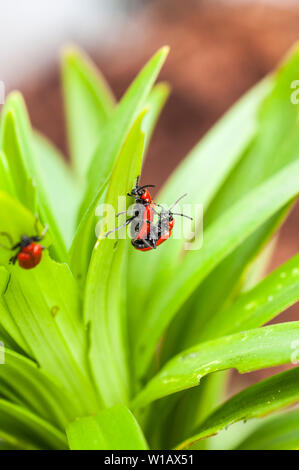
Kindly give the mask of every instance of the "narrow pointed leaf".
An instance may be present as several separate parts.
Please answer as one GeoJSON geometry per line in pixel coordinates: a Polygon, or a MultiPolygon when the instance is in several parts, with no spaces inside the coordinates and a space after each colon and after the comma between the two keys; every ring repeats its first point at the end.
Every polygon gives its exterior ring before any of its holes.
{"type": "MultiPolygon", "coordinates": [[[[299,145],[298,120],[298,107],[293,105],[290,99],[290,84],[295,76],[299,73],[299,50],[297,46],[286,59],[272,75],[273,88],[264,100],[259,109],[257,135],[247,151],[224,183],[205,214],[204,222],[206,228],[224,213],[229,207],[255,187],[268,179],[290,163],[298,159],[297,149],[299,145]]],[[[199,341],[198,332],[204,332],[206,323],[220,309],[224,311],[242,288],[247,276],[248,266],[255,259],[271,238],[273,234],[284,221],[293,204],[291,202],[271,218],[256,231],[239,247],[230,254],[208,277],[194,294],[189,311],[192,311],[192,322],[190,314],[185,316],[184,321],[190,326],[186,328],[183,342],[178,341],[178,348],[183,349],[191,346],[199,341]]],[[[176,329],[181,330],[179,324],[176,329]]]]}
{"type": "Polygon", "coordinates": [[[100,140],[101,134],[111,115],[115,104],[113,96],[108,86],[103,77],[90,60],[79,50],[73,46],[67,48],[63,51],[62,58],[62,73],[64,101],[67,119],[68,138],[73,164],[78,175],[82,180],[88,169],[92,157],[100,140]]]}
{"type": "Polygon", "coordinates": [[[90,417],[82,418],[70,424],[67,430],[67,434],[70,447],[73,450],[147,450],[148,447],[142,432],[135,418],[128,408],[121,406],[116,406],[102,411],[95,417],[90,417]]]}
{"type": "Polygon", "coordinates": [[[264,423],[263,423],[248,436],[238,445],[237,450],[299,450],[299,409],[293,410],[278,416],[272,417],[264,423]]]}
{"type": "Polygon", "coordinates": [[[252,233],[299,192],[299,159],[276,174],[269,180],[252,191],[223,214],[206,232],[203,246],[200,250],[188,252],[181,264],[180,269],[174,273],[162,283],[159,291],[150,303],[142,326],[143,330],[137,342],[136,352],[139,374],[143,372],[151,359],[155,347],[163,332],[178,310],[205,277],[230,253],[252,233]]]}
{"type": "MultiPolygon", "coordinates": [[[[96,242],[95,227],[96,213],[96,209],[98,205],[104,202],[108,185],[108,180],[107,178],[99,188],[96,197],[80,221],[76,234],[73,241],[70,253],[70,263],[72,271],[82,288],[84,287],[87,272],[91,256],[92,251],[96,242]]],[[[142,126],[145,136],[145,148],[147,147],[156,122],[161,111],[167,99],[169,92],[169,87],[164,82],[155,86],[150,94],[147,102],[148,106],[148,111],[144,118],[142,126]]]]}
{"type": "Polygon", "coordinates": [[[242,295],[236,300],[228,310],[215,314],[207,325],[202,335],[199,334],[200,341],[204,341],[245,330],[261,326],[269,321],[284,310],[299,300],[299,255],[296,256],[281,266],[253,288],[242,295]]]}
{"type": "MultiPolygon", "coordinates": [[[[125,285],[124,280],[126,263],[127,249],[129,240],[113,240],[105,238],[98,240],[93,252],[87,278],[85,300],[85,319],[86,323],[90,322],[90,359],[92,371],[100,395],[106,406],[127,402],[129,397],[129,379],[128,374],[126,338],[127,337],[124,305],[125,285]]],[[[145,112],[143,110],[131,130],[121,151],[112,175],[108,190],[106,203],[115,208],[115,215],[118,211],[118,196],[125,196],[131,188],[140,172],[144,147],[144,136],[141,127],[145,112]]],[[[103,226],[101,236],[107,230],[103,226]]]]}
{"type": "Polygon", "coordinates": [[[28,272],[16,266],[11,271],[11,277],[3,297],[5,305],[12,316],[17,326],[24,336],[31,351],[31,356],[39,363],[41,367],[64,385],[76,398],[83,410],[95,411],[96,407],[95,398],[88,377],[86,359],[86,339],[84,333],[84,326],[79,317],[77,292],[69,269],[65,266],[57,264],[44,253],[42,262],[35,269],[28,272]]]}
{"type": "Polygon", "coordinates": [[[34,149],[37,155],[40,171],[40,179],[45,191],[47,195],[48,203],[51,210],[54,214],[59,230],[62,234],[68,248],[71,243],[76,226],[77,213],[82,194],[82,188],[59,152],[45,137],[38,133],[34,133],[34,149]]]}
{"type": "Polygon", "coordinates": [[[25,339],[22,333],[18,327],[15,321],[14,317],[10,312],[3,298],[5,292],[8,286],[10,279],[10,275],[6,268],[2,266],[0,268],[0,323],[4,334],[3,339],[5,345],[11,347],[16,345],[19,351],[21,351],[29,356],[32,354],[30,348],[25,339]],[[6,341],[6,337],[8,337],[8,344],[6,341]]]}
{"type": "Polygon", "coordinates": [[[213,341],[206,342],[185,351],[167,363],[162,369],[145,387],[133,401],[134,408],[142,407],[157,399],[198,385],[202,377],[210,373],[235,367],[239,372],[243,373],[291,362],[293,351],[292,346],[299,337],[299,322],[291,322],[247,331],[233,335],[220,338],[213,341]]]}
{"type": "Polygon", "coordinates": [[[7,159],[3,151],[1,149],[0,152],[0,190],[7,193],[13,197],[17,197],[17,196],[13,181],[12,176],[9,171],[9,169],[7,159]]]}
{"type": "Polygon", "coordinates": [[[4,354],[5,364],[0,367],[0,394],[7,399],[29,410],[59,428],[64,429],[66,425],[80,415],[80,408],[77,404],[75,397],[66,390],[61,383],[60,383],[43,370],[39,368],[37,364],[21,355],[9,350],[5,344],[4,354]]]}
{"type": "MultiPolygon", "coordinates": [[[[266,278],[249,291],[240,296],[232,305],[229,309],[225,310],[219,309],[205,326],[202,332],[199,332],[197,336],[199,341],[206,341],[253,328],[261,326],[269,321],[280,313],[285,309],[299,300],[299,257],[297,255],[272,273],[266,278]]],[[[199,388],[193,389],[183,396],[178,404],[172,406],[172,412],[171,417],[174,421],[174,425],[171,426],[174,435],[178,436],[177,441],[181,439],[187,434],[183,432],[189,424],[190,429],[190,419],[194,423],[202,421],[201,417],[207,414],[209,403],[211,403],[213,395],[218,394],[225,386],[220,386],[217,379],[218,373],[214,378],[214,374],[208,377],[208,384],[204,380],[199,388]],[[213,382],[216,385],[214,390],[213,382]],[[204,399],[200,398],[204,395],[204,399]],[[207,398],[205,393],[206,388],[207,398]]],[[[169,437],[169,432],[165,426],[166,435],[169,437]]]]}
{"type": "MultiPolygon", "coordinates": [[[[24,149],[22,146],[22,139],[20,130],[16,123],[17,118],[16,113],[10,106],[10,102],[9,100],[2,111],[1,120],[0,147],[2,152],[1,159],[7,158],[3,163],[9,172],[11,180],[11,189],[10,193],[15,192],[14,193],[30,211],[36,212],[36,191],[29,176],[24,154],[24,149]]],[[[0,189],[2,190],[7,189],[7,183],[0,189]]]]}
{"type": "Polygon", "coordinates": [[[295,368],[262,381],[246,389],[233,397],[222,405],[213,413],[200,425],[193,431],[193,435],[178,446],[179,449],[188,447],[195,441],[215,434],[227,426],[242,420],[246,421],[253,418],[262,417],[281,408],[298,402],[299,398],[299,368],[295,368]]]}
{"type": "Polygon", "coordinates": [[[13,442],[23,449],[55,449],[60,450],[67,449],[67,445],[66,438],[63,432],[60,431],[48,423],[32,413],[17,405],[12,404],[5,400],[0,399],[0,438],[7,440],[11,438],[13,442]]]}
{"type": "Polygon", "coordinates": [[[96,197],[80,221],[70,249],[70,266],[73,274],[82,290],[84,289],[87,274],[91,257],[96,241],[95,225],[96,219],[96,213],[98,205],[104,203],[107,192],[107,189],[109,180],[107,179],[99,189],[96,197]]]}
{"type": "Polygon", "coordinates": [[[51,210],[47,194],[43,185],[37,154],[34,148],[33,137],[29,119],[22,96],[18,93],[13,93],[7,98],[4,111],[0,144],[6,155],[10,170],[13,175],[14,183],[19,189],[17,192],[19,200],[27,206],[35,215],[36,211],[43,223],[49,225],[52,236],[55,241],[51,249],[54,256],[60,260],[67,260],[67,254],[64,240],[62,235],[59,230],[56,220],[55,215],[51,210]]]}
{"type": "Polygon", "coordinates": [[[105,180],[110,174],[114,164],[131,126],[144,106],[149,93],[165,60],[168,53],[168,48],[164,47],[157,52],[151,60],[147,63],[126,93],[115,110],[112,117],[103,132],[101,138],[99,145],[92,159],[88,174],[88,184],[86,194],[80,212],[80,218],[96,196],[98,189],[105,180]]]}
{"type": "MultiPolygon", "coordinates": [[[[96,410],[94,394],[89,381],[87,370],[87,341],[80,311],[80,300],[76,284],[68,267],[55,263],[45,250],[41,262],[34,270],[28,271],[22,270],[18,265],[7,267],[10,273],[10,278],[6,275],[5,271],[1,270],[2,284],[1,312],[4,317],[0,320],[6,330],[10,332],[15,342],[40,363],[41,366],[73,391],[78,400],[82,399],[82,405],[85,410],[96,410]]],[[[19,203],[6,194],[0,192],[0,205],[1,209],[0,232],[7,231],[13,237],[13,241],[19,241],[23,233],[34,233],[35,217],[19,203]]],[[[11,253],[0,247],[0,255],[2,259],[2,263],[7,265],[11,253]]],[[[45,237],[45,246],[49,239],[45,237]]]]}
{"type": "Polygon", "coordinates": [[[143,122],[143,129],[146,137],[145,146],[147,148],[153,132],[157,121],[162,110],[168,98],[170,92],[170,88],[168,84],[164,82],[160,82],[153,88],[148,97],[146,104],[149,110],[143,122]]]}
{"type": "MultiPolygon", "coordinates": [[[[169,327],[163,342],[161,361],[163,363],[179,352],[196,344],[200,341],[221,336],[221,324],[219,329],[217,320],[229,321],[227,314],[229,307],[244,287],[248,289],[248,276],[253,286],[261,279],[274,246],[274,242],[269,243],[274,233],[284,221],[293,204],[290,203],[267,221],[218,265],[204,280],[180,310],[169,327]],[[252,276],[254,265],[259,267],[259,272],[252,276]],[[213,331],[209,326],[211,321],[215,327],[213,331]]],[[[292,161],[298,159],[297,149],[299,144],[298,123],[298,108],[290,102],[290,84],[299,71],[299,57],[298,48],[292,51],[278,70],[265,80],[273,84],[259,105],[256,115],[256,130],[254,138],[219,189],[210,204],[205,206],[204,225],[205,230],[231,206],[257,185],[271,177],[277,170],[282,168],[292,161]]],[[[169,424],[172,429],[177,430],[178,441],[184,437],[180,432],[185,427],[186,421],[181,409],[195,421],[194,415],[198,409],[198,422],[202,421],[201,410],[207,411],[207,407],[201,407],[201,401],[196,399],[204,392],[196,389],[185,394],[175,408],[172,416],[175,426],[169,424]]],[[[170,269],[169,260],[158,265],[158,271],[170,269]]],[[[158,274],[155,270],[155,281],[159,286],[160,280],[158,274]]],[[[207,188],[214,175],[214,171],[207,179],[207,188]]],[[[207,381],[208,394],[214,395],[207,381]]],[[[233,329],[225,334],[236,332],[248,327],[244,327],[239,330],[233,329]]],[[[152,285],[150,291],[155,293],[156,287],[152,285]]],[[[218,160],[213,154],[210,161],[218,160]]],[[[260,326],[260,323],[254,323],[253,327],[260,326]]],[[[253,314],[253,323],[257,318],[253,314]]],[[[201,186],[197,191],[201,194],[201,186]]],[[[130,275],[130,283],[134,282],[130,275]]],[[[168,430],[166,426],[165,431],[167,436],[168,430]]],[[[179,269],[176,264],[173,269],[179,269]]],[[[201,387],[206,387],[206,381],[201,387]]],[[[238,132],[240,127],[236,125],[238,132]]],[[[132,311],[136,311],[133,306],[132,311]]]]}
{"type": "MultiPolygon", "coordinates": [[[[0,191],[0,211],[1,215],[0,220],[0,243],[9,249],[0,246],[0,265],[8,265],[10,259],[13,253],[10,251],[11,245],[10,239],[2,233],[10,234],[13,244],[17,244],[25,233],[29,236],[36,235],[36,220],[34,215],[18,201],[3,191],[0,191]]],[[[50,245],[51,237],[47,233],[42,243],[47,247],[50,245]]],[[[37,226],[39,233],[42,233],[43,228],[39,222],[37,226]]]]}
{"type": "MultiPolygon", "coordinates": [[[[225,180],[232,169],[241,158],[258,131],[258,112],[260,105],[271,89],[273,80],[267,79],[244,96],[211,130],[195,147],[174,172],[166,183],[161,193],[158,197],[158,201],[169,204],[173,203],[179,195],[178,187],[182,193],[189,193],[185,201],[194,204],[203,204],[205,213],[213,198],[225,180]],[[241,131],[236,133],[236,127],[241,131]]],[[[161,278],[168,275],[175,268],[185,240],[172,240],[170,244],[166,243],[148,257],[147,264],[148,283],[151,287],[154,282],[158,284],[161,278]]],[[[133,299],[138,299],[139,310],[147,300],[148,290],[144,291],[133,274],[143,268],[144,258],[141,253],[134,253],[131,257],[130,275],[128,281],[130,296],[130,303],[132,310],[136,311],[136,306],[133,299]]]]}

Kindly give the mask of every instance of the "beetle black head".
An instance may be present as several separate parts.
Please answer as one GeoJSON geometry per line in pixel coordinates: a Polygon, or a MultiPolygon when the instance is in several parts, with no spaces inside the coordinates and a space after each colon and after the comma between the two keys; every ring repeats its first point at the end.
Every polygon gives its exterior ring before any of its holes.
{"type": "Polygon", "coordinates": [[[139,175],[136,180],[136,184],[135,186],[128,195],[134,198],[138,199],[142,197],[144,195],[146,188],[153,187],[155,187],[155,185],[146,185],[140,186],[139,183],[139,177],[140,179],[139,175]]]}
{"type": "Polygon", "coordinates": [[[25,235],[22,235],[20,245],[21,247],[25,247],[29,245],[33,242],[33,237],[29,237],[25,235]]]}

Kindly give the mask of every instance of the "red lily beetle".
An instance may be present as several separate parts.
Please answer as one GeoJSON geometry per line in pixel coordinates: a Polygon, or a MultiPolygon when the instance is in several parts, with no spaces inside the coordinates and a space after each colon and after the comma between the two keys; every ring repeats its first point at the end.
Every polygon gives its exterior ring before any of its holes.
{"type": "Polygon", "coordinates": [[[28,270],[32,269],[38,265],[41,261],[42,257],[42,253],[45,248],[39,243],[44,237],[48,229],[47,226],[40,236],[33,236],[29,237],[24,235],[22,236],[21,241],[14,245],[13,244],[11,237],[8,233],[4,232],[0,233],[1,236],[6,236],[9,240],[13,246],[9,248],[1,244],[0,246],[8,250],[13,251],[18,249],[18,251],[15,255],[10,258],[10,263],[15,264],[17,260],[19,265],[22,269],[28,270]]]}
{"type": "Polygon", "coordinates": [[[151,224],[151,229],[147,236],[142,239],[138,237],[132,240],[132,244],[137,250],[142,251],[149,251],[156,248],[170,238],[174,225],[174,219],[173,215],[177,215],[183,217],[193,220],[192,218],[184,214],[178,213],[173,213],[171,210],[179,201],[188,194],[184,194],[173,204],[169,210],[162,208],[157,224],[151,224]]]}
{"type": "Polygon", "coordinates": [[[132,226],[132,238],[136,239],[145,238],[149,232],[151,228],[151,224],[153,220],[155,211],[154,208],[155,204],[151,197],[150,192],[145,188],[156,187],[153,185],[149,185],[139,186],[139,175],[136,180],[136,186],[126,195],[135,199],[135,203],[132,210],[120,212],[117,216],[124,214],[133,213],[133,215],[122,225],[106,233],[106,238],[112,233],[130,224],[134,221],[134,223],[132,226]]]}

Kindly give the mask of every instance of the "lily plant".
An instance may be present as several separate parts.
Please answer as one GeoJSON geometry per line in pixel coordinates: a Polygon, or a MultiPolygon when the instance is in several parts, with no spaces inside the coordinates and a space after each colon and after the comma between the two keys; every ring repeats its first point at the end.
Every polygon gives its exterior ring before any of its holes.
{"type": "MultiPolygon", "coordinates": [[[[186,240],[174,236],[156,249],[145,253],[134,250],[128,238],[118,236],[113,240],[104,236],[108,224],[102,223],[96,208],[106,203],[118,210],[118,199],[130,192],[140,174],[152,132],[169,93],[168,83],[154,83],[169,52],[165,46],[150,59],[118,103],[102,76],[88,58],[74,47],[67,47],[62,54],[62,79],[71,166],[47,139],[32,128],[21,93],[14,92],[8,96],[2,110],[0,128],[0,232],[8,234],[16,245],[23,235],[34,236],[48,225],[49,229],[42,243],[46,248],[38,266],[30,270],[8,263],[12,253],[0,246],[0,338],[1,342],[0,387],[0,449],[208,449],[213,447],[247,449],[293,449],[299,447],[299,413],[295,406],[299,398],[299,369],[295,367],[252,385],[227,400],[226,383],[230,368],[243,373],[299,361],[299,322],[266,324],[299,299],[299,255],[295,256],[265,277],[265,267],[275,244],[275,235],[295,203],[299,190],[299,108],[292,98],[292,84],[299,74],[299,49],[295,48],[280,66],[251,90],[215,125],[172,174],[156,198],[156,202],[170,205],[184,192],[188,193],[185,203],[203,206],[203,241],[200,249],[186,249],[186,240]],[[230,438],[221,443],[213,436],[232,424],[230,438]],[[236,423],[245,421],[242,432],[236,423]],[[248,420],[267,415],[263,420],[248,420]]],[[[201,218],[194,216],[194,230],[200,228],[201,218]]],[[[1,246],[8,240],[0,234],[1,246]]]]}

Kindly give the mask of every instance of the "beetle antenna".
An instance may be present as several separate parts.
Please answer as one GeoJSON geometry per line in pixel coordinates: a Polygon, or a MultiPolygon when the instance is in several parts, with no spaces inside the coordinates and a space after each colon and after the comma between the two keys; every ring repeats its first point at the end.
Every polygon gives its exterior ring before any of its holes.
{"type": "Polygon", "coordinates": [[[114,228],[116,229],[111,230],[105,234],[106,239],[111,233],[115,232],[128,225],[133,221],[134,217],[133,217],[129,219],[123,224],[118,227],[114,228]]]}
{"type": "Polygon", "coordinates": [[[118,216],[126,214],[130,211],[128,210],[124,211],[122,211],[117,213],[116,216],[116,217],[120,217],[118,216]]]}
{"type": "Polygon", "coordinates": [[[171,213],[174,215],[181,216],[189,219],[193,221],[194,219],[191,217],[187,215],[180,213],[171,213]]]}
{"type": "Polygon", "coordinates": [[[187,193],[186,193],[183,195],[179,198],[178,198],[176,202],[172,204],[169,210],[170,210],[178,204],[181,200],[187,196],[187,193]]]}

